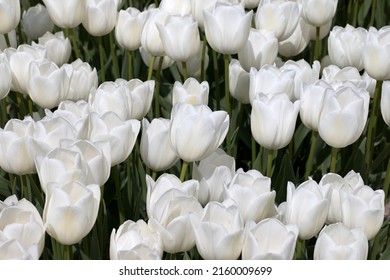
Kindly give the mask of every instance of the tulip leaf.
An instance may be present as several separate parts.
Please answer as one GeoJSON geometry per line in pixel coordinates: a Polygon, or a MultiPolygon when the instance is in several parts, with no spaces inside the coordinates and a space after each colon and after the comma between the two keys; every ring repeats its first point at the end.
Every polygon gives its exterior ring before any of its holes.
{"type": "Polygon", "coordinates": [[[275,166],[275,167],[274,171],[279,170],[279,172],[274,172],[273,176],[272,177],[272,186],[276,191],[276,202],[279,203],[285,201],[287,192],[287,183],[290,181],[294,183],[295,185],[296,181],[296,178],[291,159],[289,154],[287,150],[283,156],[280,166],[275,166]]]}
{"type": "Polygon", "coordinates": [[[358,25],[360,26],[364,26],[367,24],[365,24],[368,17],[367,17],[370,10],[371,10],[372,2],[374,1],[370,0],[364,0],[363,5],[361,5],[359,10],[358,17],[358,25]]]}
{"type": "Polygon", "coordinates": [[[0,178],[0,200],[3,200],[12,194],[11,190],[9,186],[10,185],[9,181],[2,176],[0,178]]]}

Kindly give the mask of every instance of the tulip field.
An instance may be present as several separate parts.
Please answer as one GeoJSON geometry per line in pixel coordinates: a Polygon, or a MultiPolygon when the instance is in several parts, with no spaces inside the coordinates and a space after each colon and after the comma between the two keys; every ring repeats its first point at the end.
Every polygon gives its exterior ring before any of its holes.
{"type": "Polygon", "coordinates": [[[0,0],[0,260],[363,260],[390,260],[390,16],[390,0],[148,0],[0,0]]]}

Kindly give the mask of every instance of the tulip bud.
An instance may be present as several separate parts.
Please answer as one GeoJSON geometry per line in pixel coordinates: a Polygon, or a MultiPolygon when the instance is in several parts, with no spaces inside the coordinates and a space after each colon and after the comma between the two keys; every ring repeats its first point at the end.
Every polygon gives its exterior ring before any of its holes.
{"type": "Polygon", "coordinates": [[[48,32],[38,39],[38,43],[46,47],[47,54],[47,58],[51,60],[56,63],[60,67],[69,60],[71,53],[71,46],[69,38],[65,38],[63,31],[52,34],[48,32]]]}
{"type": "Polygon", "coordinates": [[[23,12],[22,17],[22,23],[23,29],[28,38],[35,40],[42,36],[47,32],[52,32],[54,28],[54,23],[53,23],[45,6],[39,3],[34,6],[29,8],[23,12]]]}
{"type": "Polygon", "coordinates": [[[302,5],[302,16],[308,23],[317,27],[322,26],[328,22],[331,21],[335,14],[337,8],[338,0],[299,0],[302,5]]]}
{"type": "Polygon", "coordinates": [[[102,36],[106,35],[111,32],[114,28],[117,20],[118,11],[117,10],[117,1],[113,0],[86,0],[85,15],[82,21],[82,25],[84,26],[88,33],[94,36],[102,36]]]}
{"type": "Polygon", "coordinates": [[[86,0],[69,0],[65,1],[51,0],[43,0],[43,1],[54,24],[61,28],[72,28],[76,27],[81,23],[85,16],[86,4],[86,0]]]}
{"type": "Polygon", "coordinates": [[[188,78],[183,84],[177,81],[174,84],[172,92],[172,103],[173,107],[176,103],[186,103],[194,105],[201,104],[208,105],[209,85],[207,81],[204,81],[200,84],[196,79],[192,78],[188,78]]]}
{"type": "Polygon", "coordinates": [[[21,10],[20,9],[20,1],[18,0],[1,0],[0,3],[0,11],[1,19],[0,30],[0,34],[5,34],[10,32],[18,26],[20,19],[21,10]]]}

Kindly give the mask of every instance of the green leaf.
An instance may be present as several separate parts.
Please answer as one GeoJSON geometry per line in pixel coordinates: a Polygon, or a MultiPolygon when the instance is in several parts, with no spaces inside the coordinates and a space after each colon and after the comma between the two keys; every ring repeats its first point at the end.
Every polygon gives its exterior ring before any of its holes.
{"type": "Polygon", "coordinates": [[[285,201],[286,197],[287,183],[290,181],[294,183],[295,185],[296,181],[296,178],[291,159],[287,151],[286,151],[281,162],[280,166],[275,165],[274,173],[273,172],[272,181],[272,186],[276,191],[276,202],[279,203],[285,201]],[[279,170],[279,172],[275,172],[277,170],[279,170]]]}

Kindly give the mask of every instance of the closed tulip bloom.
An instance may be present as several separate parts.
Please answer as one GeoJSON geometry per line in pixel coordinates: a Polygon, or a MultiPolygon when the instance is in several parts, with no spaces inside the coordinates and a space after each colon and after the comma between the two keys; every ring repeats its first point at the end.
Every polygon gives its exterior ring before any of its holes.
{"type": "Polygon", "coordinates": [[[238,58],[242,66],[248,73],[252,67],[258,69],[267,64],[273,64],[278,52],[278,41],[272,32],[263,31],[252,28],[251,27],[249,35],[248,40],[243,48],[238,53],[238,58]]]}
{"type": "Polygon", "coordinates": [[[242,259],[245,260],[292,260],[294,255],[296,241],[298,236],[298,227],[295,225],[286,225],[274,218],[268,218],[256,223],[250,220],[246,225],[246,237],[243,245],[242,254],[242,259]]]}
{"type": "Polygon", "coordinates": [[[297,118],[300,108],[301,101],[295,101],[294,103],[290,101],[285,93],[278,93],[269,98],[263,94],[259,94],[252,103],[251,120],[251,132],[257,143],[268,149],[275,150],[280,149],[288,145],[292,138],[295,128],[297,118]]]}
{"type": "Polygon", "coordinates": [[[332,89],[331,85],[322,80],[320,80],[312,84],[304,85],[302,89],[300,97],[301,102],[300,113],[300,118],[305,126],[313,130],[318,131],[319,122],[322,110],[325,104],[326,98],[326,92],[332,89]]]}
{"type": "Polygon", "coordinates": [[[0,53],[0,71],[1,75],[0,84],[0,99],[2,99],[6,97],[10,91],[11,90],[12,80],[12,74],[7,57],[4,53],[0,53]]]}
{"type": "Polygon", "coordinates": [[[310,24],[314,26],[318,27],[322,26],[333,19],[337,8],[338,0],[301,0],[298,2],[302,4],[302,17],[310,24]]]}
{"type": "Polygon", "coordinates": [[[275,32],[275,37],[280,41],[285,40],[291,36],[299,22],[300,18],[300,8],[298,3],[290,1],[284,0],[263,0],[259,5],[255,18],[256,28],[260,30],[264,30],[271,31],[275,32]]]}
{"type": "Polygon", "coordinates": [[[341,68],[349,66],[356,67],[360,72],[364,67],[362,59],[363,48],[365,43],[367,39],[367,30],[360,27],[356,28],[348,24],[344,28],[339,26],[334,26],[329,35],[328,42],[328,50],[330,58],[333,64],[335,64],[341,68]]]}
{"type": "Polygon", "coordinates": [[[47,233],[63,245],[71,245],[76,243],[83,239],[91,230],[96,220],[98,212],[100,200],[100,188],[97,184],[85,185],[75,181],[62,185],[56,183],[52,183],[48,185],[43,213],[44,221],[47,227],[47,233]]]}
{"type": "Polygon", "coordinates": [[[279,42],[278,52],[283,56],[288,57],[292,57],[297,55],[301,53],[307,47],[310,42],[310,27],[308,23],[301,17],[297,25],[292,34],[288,38],[284,40],[279,42]]]}
{"type": "Polygon", "coordinates": [[[185,161],[190,162],[202,160],[214,152],[222,143],[226,137],[229,126],[229,115],[224,111],[217,111],[213,112],[207,105],[192,105],[184,103],[176,103],[172,110],[171,117],[170,138],[172,148],[179,157],[185,161]]]}
{"type": "Polygon", "coordinates": [[[117,21],[115,27],[115,36],[118,43],[121,47],[127,50],[134,50],[138,49],[141,45],[141,36],[144,25],[148,15],[147,11],[141,12],[137,9],[133,7],[130,7],[125,10],[120,10],[118,14],[117,21]]]}
{"type": "MultiPolygon", "coordinates": [[[[189,77],[193,77],[197,79],[198,80],[200,80],[201,76],[202,56],[202,51],[203,47],[199,47],[198,50],[197,54],[187,61],[186,62],[187,74],[189,77]]],[[[207,69],[209,64],[209,58],[208,49],[209,49],[206,45],[206,49],[204,58],[203,62],[204,66],[205,73],[207,69]]],[[[180,64],[177,64],[179,70],[182,75],[184,75],[183,63],[178,63],[180,64]]],[[[200,45],[202,46],[204,41],[200,41],[200,45]]]]}
{"type": "Polygon", "coordinates": [[[368,109],[370,97],[367,91],[363,90],[356,90],[351,87],[342,87],[334,92],[332,91],[328,91],[324,107],[321,113],[318,130],[321,138],[329,145],[336,148],[343,148],[355,142],[361,135],[367,121],[368,113],[368,109]]]}
{"type": "Polygon", "coordinates": [[[160,9],[169,13],[173,15],[177,15],[184,16],[191,14],[191,0],[162,0],[160,3],[159,7],[160,9]]]}
{"type": "Polygon", "coordinates": [[[161,238],[159,233],[151,229],[149,225],[143,220],[139,220],[136,222],[129,220],[119,226],[118,230],[113,229],[111,233],[110,242],[110,260],[161,260],[163,253],[163,248],[161,238]]]}
{"type": "Polygon", "coordinates": [[[60,102],[66,99],[69,88],[71,73],[64,67],[59,67],[53,62],[49,60],[43,60],[39,62],[32,62],[30,65],[30,75],[27,88],[29,96],[36,104],[42,108],[46,108],[51,109],[58,106],[60,102]]]}
{"type": "Polygon", "coordinates": [[[162,171],[168,169],[176,163],[179,159],[175,153],[172,149],[170,143],[169,133],[170,125],[170,120],[161,118],[155,118],[150,122],[146,119],[142,119],[142,133],[140,145],[140,154],[143,162],[152,170],[156,172],[162,171]]]}
{"type": "Polygon", "coordinates": [[[87,101],[90,93],[92,89],[96,89],[98,86],[98,78],[97,71],[95,67],[93,68],[89,63],[81,61],[82,60],[78,59],[67,65],[66,67],[71,67],[71,73],[72,73],[70,81],[69,90],[67,96],[67,100],[76,101],[83,100],[87,101]]]}
{"type": "Polygon", "coordinates": [[[87,118],[91,110],[90,105],[90,104],[83,100],[82,100],[75,102],[66,100],[61,102],[56,110],[53,112],[49,110],[45,110],[45,115],[44,119],[47,118],[52,119],[50,118],[60,117],[64,118],[72,125],[77,129],[76,125],[80,120],[85,119],[87,118]]]}
{"type": "Polygon", "coordinates": [[[228,206],[218,202],[211,201],[206,206],[201,217],[193,215],[191,217],[191,223],[195,237],[197,250],[202,258],[208,260],[236,260],[239,256],[241,252],[244,239],[244,223],[236,206],[232,205],[228,206]]]}
{"type": "Polygon", "coordinates": [[[45,46],[47,53],[47,58],[51,60],[56,63],[60,67],[69,60],[71,53],[71,46],[69,38],[65,38],[63,31],[53,34],[47,31],[41,38],[39,36],[38,43],[45,46]]]}
{"type": "Polygon", "coordinates": [[[108,112],[100,116],[96,113],[91,113],[87,120],[87,124],[85,128],[87,136],[86,139],[90,140],[92,143],[102,141],[108,141],[110,145],[111,155],[111,166],[114,166],[126,160],[132,151],[136,141],[140,128],[140,121],[136,120],[129,120],[123,121],[113,112],[108,112]]]}
{"type": "Polygon", "coordinates": [[[287,184],[287,196],[286,201],[279,206],[279,209],[282,214],[282,221],[287,224],[294,224],[298,226],[299,230],[299,238],[303,240],[307,240],[315,236],[321,229],[324,226],[328,211],[329,203],[328,199],[329,193],[325,190],[325,195],[321,192],[317,183],[314,180],[310,179],[300,184],[297,188],[290,182],[287,184]]]}
{"type": "Polygon", "coordinates": [[[252,220],[256,223],[263,219],[276,216],[277,212],[275,201],[276,192],[271,190],[271,179],[262,175],[259,171],[253,169],[246,172],[239,168],[236,172],[230,183],[226,185],[224,193],[225,199],[231,199],[237,206],[242,217],[245,222],[252,220]]]}
{"type": "Polygon", "coordinates": [[[343,223],[336,223],[324,227],[320,233],[317,239],[314,250],[314,260],[366,260],[368,255],[368,240],[361,228],[348,229],[343,223]]]}
{"type": "Polygon", "coordinates": [[[54,23],[53,23],[45,6],[39,3],[38,4],[29,8],[23,12],[21,22],[23,30],[27,37],[31,39],[31,40],[35,40],[44,35],[47,31],[52,32],[54,28],[54,23]]]}
{"type": "Polygon", "coordinates": [[[5,199],[4,202],[0,202],[0,259],[33,259],[38,260],[43,252],[45,237],[45,230],[42,218],[34,205],[29,201],[25,199],[18,200],[16,196],[12,195],[5,199]],[[8,240],[3,243],[4,238],[8,240]],[[17,257],[21,252],[23,254],[17,257]]]}
{"type": "Polygon", "coordinates": [[[32,61],[39,61],[47,58],[46,50],[43,46],[39,45],[34,46],[23,44],[24,45],[19,45],[17,49],[7,49],[5,52],[7,56],[12,74],[12,90],[27,95],[27,90],[30,73],[29,66],[32,61]]]}
{"type": "Polygon", "coordinates": [[[193,167],[192,178],[199,181],[199,186],[195,194],[200,203],[204,206],[211,201],[216,201],[221,202],[225,199],[224,194],[224,187],[230,183],[234,175],[235,175],[236,167],[235,159],[227,154],[224,150],[218,148],[214,153],[199,162],[199,164],[194,163],[193,167]]]}
{"type": "Polygon", "coordinates": [[[9,32],[17,27],[19,23],[21,14],[20,1],[18,0],[1,0],[0,3],[0,34],[4,34],[9,33],[9,32]]]}
{"type": "Polygon", "coordinates": [[[200,38],[198,26],[196,22],[193,19],[191,15],[181,17],[183,16],[169,16],[164,24],[156,23],[157,27],[159,31],[163,46],[166,54],[175,61],[180,62],[185,62],[193,58],[198,52],[201,46],[200,43],[200,38]]]}
{"type": "Polygon", "coordinates": [[[47,0],[42,0],[45,5],[51,18],[55,25],[61,28],[72,28],[77,27],[81,23],[85,16],[86,4],[86,0],[71,0],[67,1],[47,0]]]}
{"type": "Polygon", "coordinates": [[[381,102],[380,104],[381,108],[381,113],[384,120],[387,125],[390,126],[390,82],[388,81],[384,81],[382,85],[382,89],[381,102]]]}
{"type": "Polygon", "coordinates": [[[283,70],[276,67],[272,65],[265,65],[259,70],[252,67],[250,71],[250,80],[249,97],[252,104],[257,94],[260,93],[267,95],[273,95],[279,93],[286,93],[291,101],[295,99],[294,95],[295,83],[294,79],[295,75],[295,71],[288,69],[283,70]]]}
{"type": "Polygon", "coordinates": [[[88,33],[94,36],[102,36],[106,35],[111,32],[114,28],[117,20],[118,11],[117,10],[117,0],[86,0],[85,15],[82,21],[82,25],[84,26],[88,33]]]}
{"type": "Polygon", "coordinates": [[[229,55],[238,53],[243,48],[249,37],[250,27],[253,11],[251,11],[245,14],[244,7],[240,4],[231,4],[223,2],[217,2],[212,10],[203,9],[203,13],[206,38],[212,49],[220,53],[229,55]]]}
{"type": "Polygon", "coordinates": [[[166,21],[169,16],[168,12],[155,8],[148,10],[149,14],[142,31],[141,38],[141,45],[143,49],[151,55],[160,57],[165,55],[165,51],[163,43],[156,23],[163,25],[166,21]]]}
{"type": "Polygon", "coordinates": [[[390,78],[390,26],[385,26],[378,30],[374,27],[370,27],[368,31],[367,38],[363,50],[363,62],[364,68],[371,77],[377,80],[389,80],[390,78]]]}
{"type": "Polygon", "coordinates": [[[194,105],[201,104],[208,105],[209,89],[209,85],[207,81],[202,81],[204,82],[200,83],[195,79],[193,78],[189,78],[182,84],[178,81],[175,82],[173,87],[172,94],[172,106],[179,102],[180,103],[186,103],[194,105]]]}
{"type": "Polygon", "coordinates": [[[231,59],[229,65],[229,92],[235,99],[244,104],[250,104],[249,96],[249,92],[250,76],[249,72],[245,71],[237,59],[231,59]]]}
{"type": "Polygon", "coordinates": [[[384,221],[384,203],[385,199],[383,190],[379,189],[374,191],[371,187],[364,185],[356,189],[351,193],[341,193],[341,198],[342,222],[350,229],[358,227],[362,228],[368,240],[373,239],[379,231],[384,221]]]}
{"type": "Polygon", "coordinates": [[[203,32],[204,30],[204,24],[203,9],[209,9],[213,6],[214,6],[217,1],[218,0],[191,0],[191,12],[194,18],[198,23],[199,27],[203,32]]]}

